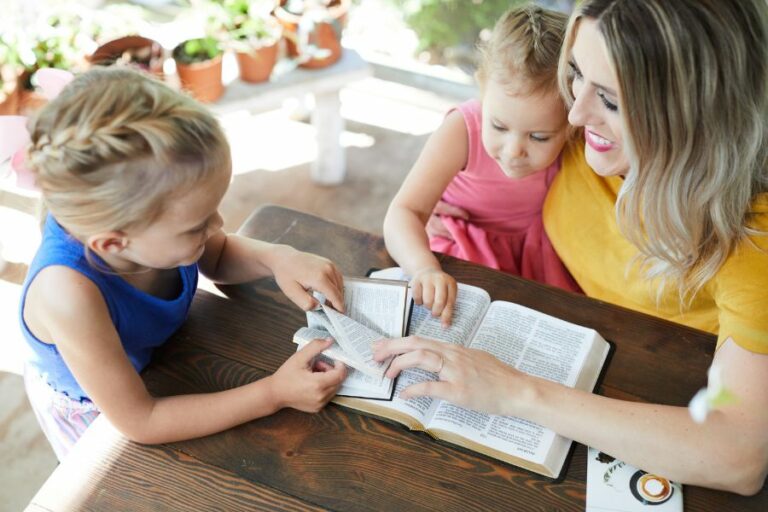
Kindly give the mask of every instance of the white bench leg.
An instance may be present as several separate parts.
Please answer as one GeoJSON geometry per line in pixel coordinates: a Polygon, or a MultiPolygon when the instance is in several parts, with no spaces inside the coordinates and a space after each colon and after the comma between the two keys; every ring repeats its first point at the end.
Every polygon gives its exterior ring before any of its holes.
{"type": "Polygon", "coordinates": [[[344,122],[340,112],[340,102],[338,90],[329,93],[315,94],[315,108],[312,115],[312,123],[316,131],[318,155],[311,168],[311,176],[313,181],[320,184],[333,185],[343,183],[346,169],[345,149],[341,146],[340,137],[344,128],[344,122]]]}

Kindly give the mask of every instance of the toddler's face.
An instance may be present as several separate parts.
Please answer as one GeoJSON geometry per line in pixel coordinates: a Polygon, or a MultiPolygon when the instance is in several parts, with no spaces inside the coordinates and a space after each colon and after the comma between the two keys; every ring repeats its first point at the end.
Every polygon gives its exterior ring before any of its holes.
{"type": "Polygon", "coordinates": [[[221,229],[223,220],[218,210],[221,201],[228,187],[231,172],[220,172],[178,197],[172,199],[170,205],[156,221],[136,233],[128,233],[130,240],[128,251],[124,256],[136,264],[155,269],[165,269],[192,264],[199,260],[204,251],[206,243],[210,237],[221,229]]]}
{"type": "Polygon", "coordinates": [[[549,167],[559,155],[567,138],[567,119],[563,103],[557,91],[534,95],[513,95],[507,94],[511,87],[502,85],[490,77],[485,84],[482,101],[482,135],[483,145],[487,153],[496,160],[504,174],[511,178],[519,179],[549,167]]]}

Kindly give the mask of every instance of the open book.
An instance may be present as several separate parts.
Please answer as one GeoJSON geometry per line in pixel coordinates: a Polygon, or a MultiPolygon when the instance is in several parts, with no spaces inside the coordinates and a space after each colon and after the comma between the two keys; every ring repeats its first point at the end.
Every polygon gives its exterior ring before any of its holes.
{"type": "MultiPolygon", "coordinates": [[[[400,309],[391,309],[388,314],[394,319],[408,317],[407,333],[448,343],[456,343],[487,352],[520,371],[592,393],[610,348],[609,344],[594,330],[576,325],[510,302],[498,301],[492,302],[487,292],[477,287],[459,284],[452,325],[448,329],[424,307],[411,304],[410,295],[405,294],[406,301],[400,309]]],[[[403,400],[398,397],[400,391],[411,384],[427,380],[437,380],[437,375],[420,369],[406,369],[396,379],[393,397],[388,401],[358,398],[367,394],[359,393],[357,397],[337,396],[333,402],[361,411],[398,422],[413,430],[425,431],[436,438],[486,455],[549,477],[559,477],[573,441],[537,424],[520,418],[492,415],[466,409],[441,400],[425,397],[403,400]]],[[[359,317],[367,308],[366,304],[345,296],[347,314],[359,317]]],[[[372,275],[392,279],[402,278],[401,269],[388,269],[372,275]]],[[[384,385],[386,380],[368,375],[372,388],[384,385]]],[[[364,385],[358,382],[354,385],[361,391],[366,391],[364,385]]]]}
{"type": "Polygon", "coordinates": [[[377,340],[405,336],[409,311],[410,293],[407,281],[396,280],[344,278],[345,314],[340,313],[325,304],[324,297],[315,293],[321,305],[317,309],[307,312],[308,327],[301,328],[294,334],[294,342],[301,347],[315,338],[333,337],[336,342],[322,353],[326,358],[342,362],[348,366],[348,375],[337,395],[391,400],[393,392],[393,380],[383,376],[391,361],[374,362],[371,345],[377,340]]]}

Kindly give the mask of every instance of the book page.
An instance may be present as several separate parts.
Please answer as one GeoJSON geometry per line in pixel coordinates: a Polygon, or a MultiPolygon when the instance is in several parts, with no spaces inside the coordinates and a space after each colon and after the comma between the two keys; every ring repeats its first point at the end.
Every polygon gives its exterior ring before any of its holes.
{"type": "Polygon", "coordinates": [[[337,396],[383,399],[389,400],[392,396],[393,387],[394,383],[392,379],[384,378],[379,378],[374,376],[368,375],[353,368],[348,368],[347,376],[337,392],[337,396]]]}
{"type": "MultiPolygon", "coordinates": [[[[320,358],[326,360],[330,365],[337,361],[347,364],[347,376],[337,394],[343,396],[366,397],[381,399],[391,399],[394,383],[392,379],[375,375],[370,375],[355,369],[352,365],[349,356],[338,344],[335,343],[321,354],[320,358]]],[[[330,334],[324,329],[303,327],[294,334],[294,341],[298,346],[297,350],[304,346],[313,339],[326,337],[330,334]]]]}
{"type": "Polygon", "coordinates": [[[573,387],[586,357],[589,352],[594,334],[593,330],[572,324],[516,304],[505,302],[494,302],[490,307],[470,346],[489,352],[505,363],[518,369],[523,372],[573,387]]]}
{"type": "Polygon", "coordinates": [[[391,404],[392,408],[413,416],[418,419],[420,423],[425,423],[425,420],[438,401],[433,398],[425,396],[412,398],[408,400],[404,400],[399,397],[400,392],[407,387],[413,384],[430,380],[437,380],[436,374],[417,368],[411,368],[401,372],[396,381],[395,390],[391,404]]]}
{"type": "MultiPolygon", "coordinates": [[[[345,315],[360,324],[382,334],[386,337],[399,337],[404,335],[407,316],[408,293],[407,282],[394,280],[354,278],[344,277],[345,315]]],[[[322,327],[330,330],[330,326],[323,323],[323,314],[319,317],[314,314],[323,309],[319,307],[307,312],[308,327],[322,327]]],[[[325,296],[314,290],[313,295],[321,305],[325,304],[325,296]]]]}
{"type": "Polygon", "coordinates": [[[443,400],[436,408],[429,422],[428,428],[456,433],[479,444],[486,445],[498,450],[526,460],[544,464],[550,447],[556,435],[553,431],[537,424],[521,418],[487,414],[457,406],[443,400]]]}
{"type": "MultiPolygon", "coordinates": [[[[522,306],[505,302],[493,302],[489,308],[471,343],[470,347],[489,352],[506,364],[528,373],[573,387],[589,350],[595,331],[568,323],[522,306]]],[[[563,440],[552,431],[532,422],[520,418],[489,415],[469,410],[444,402],[436,410],[427,427],[456,433],[471,440],[531,461],[544,463],[553,442],[563,440]]]]}
{"type": "Polygon", "coordinates": [[[490,303],[490,298],[487,292],[480,288],[459,283],[452,324],[447,328],[442,326],[440,318],[432,316],[431,312],[427,307],[414,305],[412,311],[408,330],[408,334],[445,342],[467,345],[490,303]]]}
{"type": "Polygon", "coordinates": [[[403,400],[398,394],[406,387],[418,382],[437,379],[435,374],[416,368],[402,371],[395,381],[395,387],[391,401],[382,401],[363,399],[351,401],[347,400],[338,403],[351,406],[356,409],[366,411],[401,422],[412,428],[422,429],[426,419],[432,412],[439,401],[430,397],[418,397],[408,400],[403,400]],[[408,417],[404,422],[402,417],[408,417]]]}
{"type": "Polygon", "coordinates": [[[407,284],[401,282],[367,279],[345,278],[344,285],[345,313],[348,317],[365,326],[390,338],[403,336],[405,332],[405,324],[407,312],[407,284]]]}
{"type": "Polygon", "coordinates": [[[373,355],[372,344],[376,341],[384,338],[384,335],[369,328],[323,304],[322,308],[329,320],[333,328],[331,332],[335,337],[336,341],[348,355],[355,360],[364,363],[367,367],[376,368],[377,374],[382,373],[389,366],[389,361],[383,362],[374,361],[373,355]]]}
{"type": "Polygon", "coordinates": [[[308,329],[320,331],[324,333],[322,337],[332,336],[336,342],[331,347],[323,352],[327,356],[340,361],[364,373],[381,378],[391,362],[391,358],[380,362],[373,360],[372,343],[385,337],[383,335],[358,323],[346,316],[323,304],[319,310],[307,311],[308,329]]]}

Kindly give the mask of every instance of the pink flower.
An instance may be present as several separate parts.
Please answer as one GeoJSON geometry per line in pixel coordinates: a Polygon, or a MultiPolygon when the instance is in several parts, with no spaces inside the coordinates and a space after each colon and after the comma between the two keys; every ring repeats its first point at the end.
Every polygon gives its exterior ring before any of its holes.
{"type": "MultiPolygon", "coordinates": [[[[30,136],[26,127],[27,118],[23,116],[0,116],[0,164],[10,159],[10,166],[17,176],[17,186],[35,191],[34,176],[25,164],[25,150],[30,141],[30,136]]],[[[67,84],[73,80],[74,76],[71,72],[58,69],[47,68],[37,71],[36,77],[44,95],[49,99],[55,98],[67,84]]]]}

